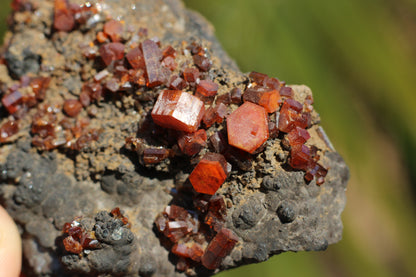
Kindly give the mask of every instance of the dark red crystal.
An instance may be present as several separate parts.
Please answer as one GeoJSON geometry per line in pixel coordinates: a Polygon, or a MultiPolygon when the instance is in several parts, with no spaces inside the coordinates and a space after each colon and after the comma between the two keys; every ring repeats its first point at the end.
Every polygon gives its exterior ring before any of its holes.
{"type": "Polygon", "coordinates": [[[142,50],[146,68],[147,77],[148,81],[147,86],[152,88],[158,86],[162,84],[166,81],[166,77],[162,70],[160,60],[161,56],[161,52],[157,43],[152,40],[148,39],[142,43],[142,50]]]}
{"type": "Polygon", "coordinates": [[[242,93],[241,89],[236,87],[237,88],[233,88],[230,92],[231,96],[231,99],[232,103],[236,104],[240,104],[242,100],[242,93]]]}
{"type": "Polygon", "coordinates": [[[238,241],[238,237],[229,229],[225,228],[222,228],[213,239],[209,244],[203,255],[201,259],[202,264],[207,268],[213,270],[218,268],[221,264],[224,258],[231,253],[232,250],[238,241]]]}
{"type": "Polygon", "coordinates": [[[187,155],[192,156],[198,153],[206,146],[207,136],[206,132],[204,129],[200,129],[194,133],[181,135],[178,140],[178,145],[182,152],[187,155]]]}
{"type": "Polygon", "coordinates": [[[169,82],[168,87],[173,90],[183,90],[187,85],[185,80],[180,77],[176,75],[172,76],[169,82]]]}
{"type": "Polygon", "coordinates": [[[7,120],[0,128],[0,143],[2,143],[7,142],[8,138],[18,133],[19,129],[18,122],[13,120],[7,120]]]}
{"type": "Polygon", "coordinates": [[[33,78],[30,82],[30,86],[31,86],[34,93],[36,97],[36,99],[40,101],[44,99],[46,91],[49,86],[49,85],[51,78],[49,77],[36,77],[38,78],[33,78]]]}
{"type": "Polygon", "coordinates": [[[197,83],[198,80],[200,76],[199,70],[195,68],[185,68],[183,72],[183,74],[184,78],[187,83],[193,83],[193,84],[197,83]]]}
{"type": "Polygon", "coordinates": [[[310,135],[308,131],[304,129],[297,127],[296,127],[291,131],[290,131],[286,137],[290,145],[290,146],[294,147],[305,143],[310,137],[310,135]]]}
{"type": "Polygon", "coordinates": [[[203,121],[206,127],[210,127],[211,126],[215,123],[222,123],[224,119],[227,115],[228,114],[228,110],[227,106],[222,103],[220,103],[213,107],[208,108],[205,113],[203,119],[203,121]]]}
{"type": "Polygon", "coordinates": [[[14,114],[19,108],[19,103],[20,105],[23,101],[23,97],[22,94],[18,91],[16,90],[4,96],[3,95],[2,102],[3,106],[5,107],[10,114],[14,114]]]}
{"type": "Polygon", "coordinates": [[[218,84],[213,82],[214,81],[206,80],[201,80],[198,84],[196,88],[196,96],[205,97],[212,97],[216,95],[218,90],[219,86],[218,84]]]}
{"type": "Polygon", "coordinates": [[[126,55],[126,58],[131,66],[135,69],[141,69],[145,70],[146,68],[146,67],[142,50],[138,47],[131,49],[126,55]]]}
{"type": "Polygon", "coordinates": [[[82,106],[81,102],[75,99],[69,99],[64,101],[63,109],[68,116],[72,117],[76,117],[81,111],[83,106],[82,106]]]}
{"type": "Polygon", "coordinates": [[[69,32],[75,27],[75,20],[74,15],[69,7],[67,0],[55,0],[54,5],[54,20],[53,24],[54,28],[58,31],[69,32]]]}
{"type": "Polygon", "coordinates": [[[169,150],[164,148],[158,148],[154,147],[156,148],[148,148],[144,149],[143,154],[143,162],[146,164],[153,164],[158,163],[164,160],[169,157],[169,150]]]}
{"type": "Polygon", "coordinates": [[[108,21],[104,24],[103,31],[105,34],[111,38],[112,42],[119,42],[121,41],[121,37],[123,30],[123,24],[119,21],[115,20],[112,20],[108,21]]]}
{"type": "Polygon", "coordinates": [[[209,71],[212,65],[212,63],[207,57],[198,55],[193,55],[194,64],[202,71],[205,72],[209,71]]]}
{"type": "Polygon", "coordinates": [[[106,66],[110,65],[113,61],[115,61],[123,59],[124,55],[124,48],[125,48],[124,44],[116,42],[111,42],[113,43],[108,43],[101,46],[99,50],[100,55],[106,66]]]}

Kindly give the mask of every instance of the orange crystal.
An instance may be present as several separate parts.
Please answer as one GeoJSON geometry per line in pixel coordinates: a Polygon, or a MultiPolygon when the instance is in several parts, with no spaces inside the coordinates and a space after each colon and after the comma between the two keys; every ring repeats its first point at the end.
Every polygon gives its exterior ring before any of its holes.
{"type": "Polygon", "coordinates": [[[248,88],[243,95],[244,102],[245,101],[249,101],[260,105],[264,107],[268,113],[272,113],[278,110],[279,106],[280,98],[279,92],[275,89],[271,89],[260,87],[256,87],[252,88],[248,88]]]}
{"type": "Polygon", "coordinates": [[[227,123],[228,140],[230,145],[250,153],[254,153],[269,137],[267,115],[265,109],[261,106],[250,102],[246,102],[227,117],[227,123]]]}
{"type": "Polygon", "coordinates": [[[227,177],[226,171],[227,163],[225,159],[221,154],[213,153],[207,153],[197,165],[192,172],[189,177],[189,179],[194,188],[197,192],[206,194],[213,195],[225,181],[227,177]]]}
{"type": "Polygon", "coordinates": [[[155,104],[151,114],[153,120],[156,124],[166,128],[169,128],[190,133],[195,132],[200,124],[205,109],[204,104],[201,100],[196,97],[191,95],[188,93],[177,90],[163,90],[160,94],[155,104]]]}

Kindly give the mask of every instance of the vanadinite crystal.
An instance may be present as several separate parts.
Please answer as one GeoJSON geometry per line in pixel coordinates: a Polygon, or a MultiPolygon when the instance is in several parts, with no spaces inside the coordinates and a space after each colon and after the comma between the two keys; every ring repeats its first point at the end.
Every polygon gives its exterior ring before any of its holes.
{"type": "Polygon", "coordinates": [[[178,145],[182,152],[187,155],[192,156],[198,153],[202,150],[202,148],[206,146],[207,136],[206,132],[203,128],[197,131],[197,132],[189,134],[185,134],[178,139],[178,145]]]}
{"type": "Polygon", "coordinates": [[[64,102],[63,108],[66,114],[71,117],[76,117],[81,111],[83,106],[82,105],[80,101],[73,99],[69,99],[64,102]]]}
{"type": "Polygon", "coordinates": [[[22,94],[18,91],[14,91],[14,92],[8,94],[4,96],[3,95],[2,102],[4,106],[8,111],[11,114],[15,113],[18,109],[18,105],[22,103],[23,99],[23,98],[22,94]]]}
{"type": "Polygon", "coordinates": [[[278,127],[280,131],[288,133],[297,126],[304,129],[308,127],[310,124],[311,117],[310,113],[302,112],[303,107],[301,103],[291,99],[286,99],[284,102],[280,111],[279,119],[278,123],[278,127]]]}
{"type": "Polygon", "coordinates": [[[202,264],[207,268],[212,270],[218,268],[225,257],[231,252],[235,245],[238,241],[238,238],[230,229],[222,228],[212,240],[209,244],[203,255],[201,259],[202,264]]]}
{"type": "Polygon", "coordinates": [[[180,91],[164,90],[160,94],[153,108],[151,115],[155,123],[163,127],[191,133],[196,131],[201,121],[205,109],[204,104],[200,99],[185,92],[180,91]]]}
{"type": "Polygon", "coordinates": [[[124,55],[124,48],[125,48],[124,44],[118,43],[119,42],[115,42],[111,43],[107,43],[100,47],[99,51],[100,55],[106,66],[110,65],[113,61],[119,60],[123,59],[124,55]]]}
{"type": "Polygon", "coordinates": [[[207,153],[197,165],[192,172],[189,177],[189,179],[194,188],[197,192],[206,194],[213,195],[225,181],[227,177],[227,163],[225,159],[221,154],[213,153],[207,153]]]}
{"type": "Polygon", "coordinates": [[[252,153],[267,141],[269,135],[268,128],[267,115],[265,109],[261,106],[250,102],[246,102],[227,117],[227,123],[228,140],[229,144],[250,153],[252,153]]]}
{"type": "Polygon", "coordinates": [[[69,7],[67,0],[55,0],[54,7],[54,28],[58,31],[70,32],[74,27],[75,25],[75,19],[72,11],[69,7]]]}
{"type": "Polygon", "coordinates": [[[18,133],[19,129],[18,124],[16,121],[8,120],[10,121],[6,121],[0,128],[0,143],[2,143],[6,142],[9,137],[17,133],[18,133]]]}
{"type": "Polygon", "coordinates": [[[123,26],[121,22],[116,20],[110,20],[104,24],[103,30],[105,34],[109,36],[113,42],[119,42],[121,39],[121,35],[123,31],[123,26]]]}
{"type": "Polygon", "coordinates": [[[166,77],[163,73],[161,65],[160,59],[162,55],[161,51],[158,46],[157,43],[151,40],[145,40],[142,44],[142,50],[145,63],[148,80],[147,87],[154,87],[160,85],[166,81],[166,77]]]}
{"type": "Polygon", "coordinates": [[[256,86],[257,87],[249,88],[244,92],[243,96],[243,100],[245,101],[249,101],[260,105],[264,107],[268,113],[272,113],[278,110],[279,106],[280,98],[279,92],[275,89],[272,89],[256,86]]]}

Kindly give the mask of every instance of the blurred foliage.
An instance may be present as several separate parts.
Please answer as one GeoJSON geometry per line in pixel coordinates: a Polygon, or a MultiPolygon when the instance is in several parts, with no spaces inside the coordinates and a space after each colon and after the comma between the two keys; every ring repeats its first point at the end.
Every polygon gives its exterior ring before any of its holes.
{"type": "Polygon", "coordinates": [[[321,253],[303,253],[279,255],[262,264],[247,266],[224,273],[219,276],[409,276],[416,276],[413,251],[416,246],[415,228],[416,166],[416,128],[413,122],[416,118],[416,95],[414,85],[416,78],[416,1],[412,0],[263,0],[251,1],[247,0],[209,1],[185,0],[187,6],[202,13],[215,26],[217,35],[223,46],[244,72],[257,71],[269,74],[289,83],[306,84],[314,91],[315,107],[321,115],[322,124],[338,150],[344,157],[351,170],[351,179],[347,191],[347,205],[343,214],[344,228],[344,240],[321,253]]]}
{"type": "MultiPolygon", "coordinates": [[[[416,276],[414,258],[416,219],[415,215],[416,183],[416,128],[413,122],[416,118],[416,94],[413,86],[416,75],[416,0],[256,0],[212,0],[208,1],[186,0],[186,4],[206,16],[216,28],[217,36],[231,57],[235,59],[242,70],[263,72],[290,83],[307,84],[314,92],[315,106],[322,116],[322,124],[351,169],[351,178],[347,192],[347,205],[343,214],[344,228],[344,238],[340,243],[330,246],[326,252],[306,253],[287,253],[276,256],[261,264],[246,266],[223,273],[217,276],[342,276],[416,276]]],[[[9,10],[9,0],[0,2],[0,16],[3,23],[9,10]]],[[[4,32],[6,24],[1,23],[0,34],[4,32]]]]}

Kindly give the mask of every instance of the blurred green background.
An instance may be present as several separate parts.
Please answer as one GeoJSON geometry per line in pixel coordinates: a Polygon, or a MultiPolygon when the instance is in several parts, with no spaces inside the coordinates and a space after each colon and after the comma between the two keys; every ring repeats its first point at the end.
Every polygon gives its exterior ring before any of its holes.
{"type": "MultiPolygon", "coordinates": [[[[212,22],[216,29],[217,36],[232,58],[236,60],[242,71],[259,71],[294,84],[307,84],[314,91],[315,107],[321,115],[323,125],[335,146],[352,170],[347,192],[347,205],[343,214],[344,230],[343,241],[330,246],[326,252],[285,253],[260,264],[246,266],[217,275],[222,277],[277,276],[416,276],[416,204],[416,124],[416,94],[413,86],[416,80],[416,0],[410,0],[250,0],[185,0],[189,7],[200,12],[212,22]]],[[[4,22],[9,9],[9,1],[1,0],[0,7],[1,22],[4,22]]],[[[1,23],[0,34],[4,32],[5,24],[1,23]]]]}

